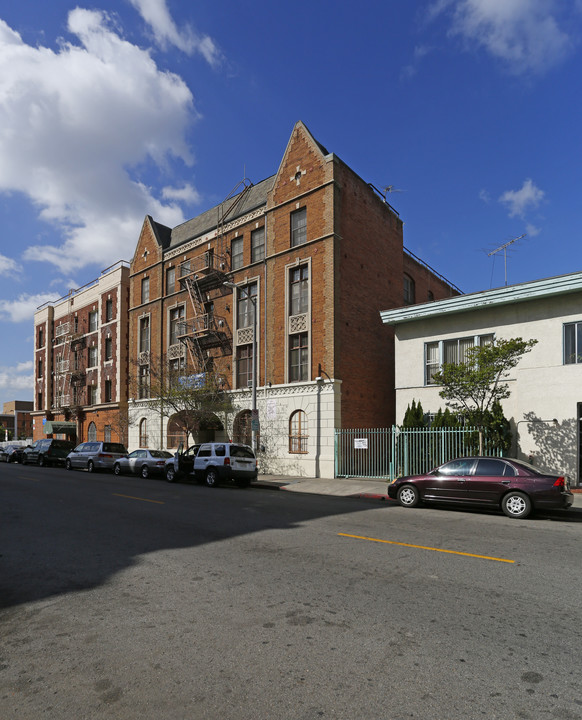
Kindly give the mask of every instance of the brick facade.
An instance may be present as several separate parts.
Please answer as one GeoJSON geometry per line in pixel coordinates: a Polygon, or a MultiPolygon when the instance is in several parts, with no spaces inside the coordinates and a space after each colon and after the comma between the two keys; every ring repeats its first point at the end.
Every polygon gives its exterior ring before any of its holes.
{"type": "MultiPolygon", "coordinates": [[[[231,337],[220,346],[211,346],[201,354],[186,352],[184,374],[194,374],[211,366],[224,380],[224,387],[231,390],[241,412],[248,412],[251,398],[244,373],[242,386],[237,380],[237,368],[245,367],[244,343],[251,343],[252,331],[237,327],[237,296],[223,285],[224,281],[257,288],[258,403],[263,470],[307,474],[333,474],[333,430],[339,428],[386,426],[395,422],[394,363],[394,338],[392,329],[381,324],[380,310],[404,305],[404,277],[422,303],[430,292],[435,300],[457,293],[456,288],[404,250],[402,222],[397,213],[354,171],[316,142],[303,123],[296,123],[276,175],[175,229],[165,228],[146,216],[131,265],[130,276],[130,372],[134,389],[146,364],[195,346],[192,338],[201,321],[213,320],[221,337],[231,337]],[[178,344],[170,347],[170,313],[183,304],[186,334],[178,344]],[[264,257],[253,263],[251,234],[264,228],[264,257]],[[140,354],[140,320],[149,318],[150,357],[140,354]],[[306,432],[296,449],[290,435],[294,415],[298,412],[306,432]],[[174,267],[176,288],[166,288],[167,271],[174,267]],[[143,278],[148,278],[149,298],[142,299],[143,278]],[[211,257],[212,268],[198,271],[211,257]],[[180,274],[192,278],[192,283],[180,282],[180,274]]],[[[148,413],[148,403],[132,391],[134,424],[130,443],[138,447],[137,426],[147,420],[150,446],[167,447],[167,418],[148,413]]],[[[233,437],[237,430],[237,418],[226,419],[216,439],[233,437]]]]}
{"type": "Polygon", "coordinates": [[[35,314],[35,388],[32,437],[36,440],[48,436],[45,432],[46,423],[51,421],[72,423],[68,433],[68,438],[78,442],[87,441],[89,433],[101,441],[110,435],[112,441],[127,441],[127,423],[129,324],[129,268],[127,263],[121,262],[102,272],[98,279],[70,293],[58,301],[45,304],[35,314]]]}

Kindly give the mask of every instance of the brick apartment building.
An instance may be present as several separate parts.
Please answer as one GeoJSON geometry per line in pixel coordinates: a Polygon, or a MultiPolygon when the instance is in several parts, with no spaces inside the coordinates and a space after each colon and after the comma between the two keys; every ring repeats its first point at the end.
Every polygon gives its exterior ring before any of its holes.
{"type": "Polygon", "coordinates": [[[67,296],[41,306],[34,315],[34,374],[35,390],[33,420],[33,440],[49,437],[67,438],[73,441],[100,440],[126,441],[129,306],[129,264],[121,261],[102,272],[99,278],[76,290],[71,290],[67,296]]]}
{"type": "Polygon", "coordinates": [[[340,428],[386,427],[395,422],[394,357],[394,331],[381,322],[380,310],[459,294],[457,289],[403,248],[402,220],[381,194],[314,139],[303,123],[296,123],[276,175],[254,185],[245,180],[222,204],[171,230],[146,216],[130,269],[130,369],[136,390],[131,394],[129,447],[175,448],[181,436],[175,419],[151,408],[148,398],[153,363],[161,361],[188,378],[203,378],[212,372],[231,391],[237,411],[225,418],[201,419],[193,441],[229,439],[250,442],[251,434],[251,390],[253,375],[253,348],[257,345],[257,399],[261,471],[327,477],[334,476],[334,429],[340,428]],[[224,282],[236,284],[234,292],[224,282]]]}
{"type": "Polygon", "coordinates": [[[6,434],[5,440],[23,440],[32,438],[32,420],[31,413],[33,409],[33,403],[29,401],[11,401],[3,403],[3,411],[0,415],[0,429],[4,430],[6,434]]]}

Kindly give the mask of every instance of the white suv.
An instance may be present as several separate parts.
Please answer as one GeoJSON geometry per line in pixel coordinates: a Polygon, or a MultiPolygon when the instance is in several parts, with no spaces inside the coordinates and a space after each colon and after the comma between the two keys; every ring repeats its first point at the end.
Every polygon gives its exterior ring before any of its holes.
{"type": "Polygon", "coordinates": [[[202,443],[194,459],[194,473],[197,479],[204,482],[210,487],[214,487],[223,481],[232,481],[240,487],[246,487],[257,478],[257,465],[255,453],[250,446],[234,443],[215,443],[202,443]]]}

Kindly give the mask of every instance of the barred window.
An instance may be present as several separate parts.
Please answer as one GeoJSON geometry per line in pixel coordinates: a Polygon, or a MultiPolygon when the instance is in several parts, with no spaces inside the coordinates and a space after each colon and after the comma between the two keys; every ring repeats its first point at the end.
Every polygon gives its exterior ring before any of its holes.
{"type": "Polygon", "coordinates": [[[289,453],[302,453],[304,454],[308,452],[308,426],[306,413],[302,410],[297,410],[290,415],[289,426],[289,453]]]}

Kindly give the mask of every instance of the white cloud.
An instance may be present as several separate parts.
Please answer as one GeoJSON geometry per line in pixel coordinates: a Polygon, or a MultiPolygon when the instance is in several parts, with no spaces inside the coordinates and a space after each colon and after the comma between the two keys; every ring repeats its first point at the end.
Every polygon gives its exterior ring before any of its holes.
{"type": "Polygon", "coordinates": [[[0,275],[7,275],[21,271],[21,267],[12,259],[0,254],[0,275]]]}
{"type": "Polygon", "coordinates": [[[179,188],[175,187],[164,187],[162,190],[162,197],[167,200],[173,200],[190,204],[196,204],[200,203],[201,199],[200,193],[190,184],[186,183],[185,185],[179,188]]]}
{"type": "Polygon", "coordinates": [[[47,302],[57,300],[60,295],[53,293],[41,293],[36,295],[22,294],[15,300],[0,300],[0,320],[8,320],[15,323],[27,321],[31,321],[37,308],[47,302]]]}
{"type": "Polygon", "coordinates": [[[510,217],[518,216],[523,218],[527,210],[537,208],[542,201],[545,195],[544,191],[537,187],[531,179],[526,179],[520,189],[515,191],[511,190],[507,191],[500,196],[499,201],[508,207],[510,217]]]}
{"type": "Polygon", "coordinates": [[[163,169],[172,158],[191,166],[193,160],[185,136],[196,115],[191,91],[179,76],[159,70],[149,53],[124,40],[113,29],[107,14],[78,8],[69,13],[68,28],[79,44],[62,41],[58,51],[26,45],[18,34],[0,18],[0,192],[22,192],[38,207],[40,217],[56,226],[65,240],[61,247],[39,246],[28,248],[23,257],[53,263],[65,274],[94,262],[103,267],[119,259],[131,257],[146,212],[170,227],[185,221],[176,199],[160,200],[136,175],[134,169],[141,163],[153,162],[163,169]]]}
{"type": "Polygon", "coordinates": [[[163,48],[170,44],[190,55],[196,52],[200,52],[210,65],[215,66],[220,62],[221,54],[214,42],[208,35],[201,36],[189,25],[178,29],[170,14],[165,0],[128,0],[135,7],[143,19],[150,27],[158,44],[163,48]]]}
{"type": "Polygon", "coordinates": [[[8,396],[14,396],[22,390],[27,390],[32,391],[34,386],[33,369],[33,364],[30,360],[29,362],[22,362],[13,367],[0,366],[0,389],[6,391],[4,394],[8,396]]]}
{"type": "Polygon", "coordinates": [[[428,19],[432,20],[439,15],[450,11],[451,19],[450,34],[460,36],[470,48],[481,46],[493,56],[503,62],[513,74],[540,73],[559,62],[573,48],[573,40],[560,26],[558,12],[564,9],[554,0],[437,0],[428,7],[428,19]]]}
{"type": "Polygon", "coordinates": [[[491,201],[491,197],[489,193],[486,189],[482,189],[479,193],[479,198],[488,205],[491,201]]]}
{"type": "Polygon", "coordinates": [[[537,227],[530,223],[526,223],[526,232],[529,237],[533,237],[539,235],[541,231],[541,229],[537,227]]]}

